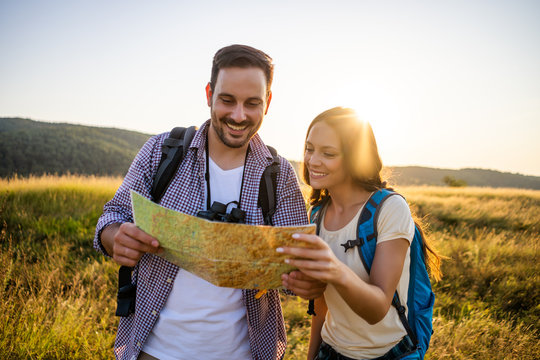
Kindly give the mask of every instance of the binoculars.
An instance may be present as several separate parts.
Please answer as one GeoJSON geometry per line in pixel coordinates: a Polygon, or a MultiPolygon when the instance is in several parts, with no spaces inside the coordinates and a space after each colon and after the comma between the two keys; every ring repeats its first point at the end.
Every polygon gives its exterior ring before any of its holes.
{"type": "Polygon", "coordinates": [[[198,212],[196,216],[202,218],[212,221],[224,222],[229,223],[245,223],[246,212],[236,207],[231,209],[231,211],[227,214],[227,208],[230,203],[226,204],[214,201],[211,206],[209,210],[202,210],[198,212]]]}

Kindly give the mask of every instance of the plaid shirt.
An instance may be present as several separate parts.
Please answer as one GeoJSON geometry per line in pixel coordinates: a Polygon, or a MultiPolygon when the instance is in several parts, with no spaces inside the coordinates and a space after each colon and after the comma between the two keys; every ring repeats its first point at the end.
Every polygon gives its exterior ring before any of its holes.
{"type": "MultiPolygon", "coordinates": [[[[148,335],[155,323],[168,297],[179,269],[178,267],[153,254],[144,254],[136,267],[133,275],[137,282],[136,309],[134,314],[120,319],[114,350],[117,359],[136,359],[148,335]]],[[[104,205],[104,211],[97,224],[93,247],[108,256],[100,241],[100,233],[107,226],[113,223],[133,222],[133,217],[130,198],[130,188],[150,199],[150,191],[161,157],[161,145],[170,133],[163,133],[149,139],[136,156],[122,184],[111,201],[104,205]]],[[[286,347],[286,336],[278,290],[270,290],[259,299],[255,299],[256,290],[242,289],[243,301],[246,307],[249,340],[252,358],[257,360],[282,358],[286,347]]],[[[188,152],[160,202],[162,206],[192,215],[205,208],[205,160],[204,151],[209,122],[207,120],[195,135],[188,152]]],[[[272,162],[272,155],[257,134],[250,141],[250,149],[245,165],[244,185],[241,196],[242,200],[242,209],[246,211],[246,224],[264,224],[262,212],[258,205],[258,196],[260,181],[263,171],[272,162]]],[[[304,202],[294,171],[288,161],[281,157],[280,168],[276,192],[276,211],[272,219],[276,226],[282,226],[306,224],[307,220],[304,202]]]]}

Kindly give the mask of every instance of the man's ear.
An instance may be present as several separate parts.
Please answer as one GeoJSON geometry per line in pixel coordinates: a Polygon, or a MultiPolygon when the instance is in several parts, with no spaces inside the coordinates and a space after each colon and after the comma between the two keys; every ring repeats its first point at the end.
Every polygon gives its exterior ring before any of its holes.
{"type": "Polygon", "coordinates": [[[206,93],[207,101],[208,106],[211,106],[212,102],[212,92],[211,88],[210,83],[208,83],[205,88],[206,93]]]}
{"type": "Polygon", "coordinates": [[[268,110],[272,97],[272,92],[270,91],[267,97],[266,109],[265,110],[265,115],[267,114],[268,110]]]}

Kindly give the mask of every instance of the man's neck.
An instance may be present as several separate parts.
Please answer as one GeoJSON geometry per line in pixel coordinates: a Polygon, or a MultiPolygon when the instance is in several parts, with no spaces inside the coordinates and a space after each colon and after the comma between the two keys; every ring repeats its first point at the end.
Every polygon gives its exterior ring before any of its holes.
{"type": "Polygon", "coordinates": [[[221,169],[226,170],[237,168],[244,165],[244,163],[246,156],[246,152],[249,145],[249,141],[245,146],[238,148],[232,148],[224,144],[212,128],[209,128],[208,133],[208,141],[209,155],[212,159],[221,169]]]}

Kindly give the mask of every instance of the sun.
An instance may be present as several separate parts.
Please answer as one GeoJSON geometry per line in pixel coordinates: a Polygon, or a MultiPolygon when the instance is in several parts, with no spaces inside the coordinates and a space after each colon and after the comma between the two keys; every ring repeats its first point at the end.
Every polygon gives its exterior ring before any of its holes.
{"type": "Polygon", "coordinates": [[[393,163],[399,156],[399,152],[407,143],[407,139],[404,134],[403,129],[406,125],[406,121],[400,107],[398,99],[393,98],[392,94],[384,89],[373,84],[365,85],[359,86],[339,94],[334,101],[342,106],[352,108],[358,116],[359,120],[370,123],[373,129],[379,150],[380,155],[385,164],[393,163]]]}

